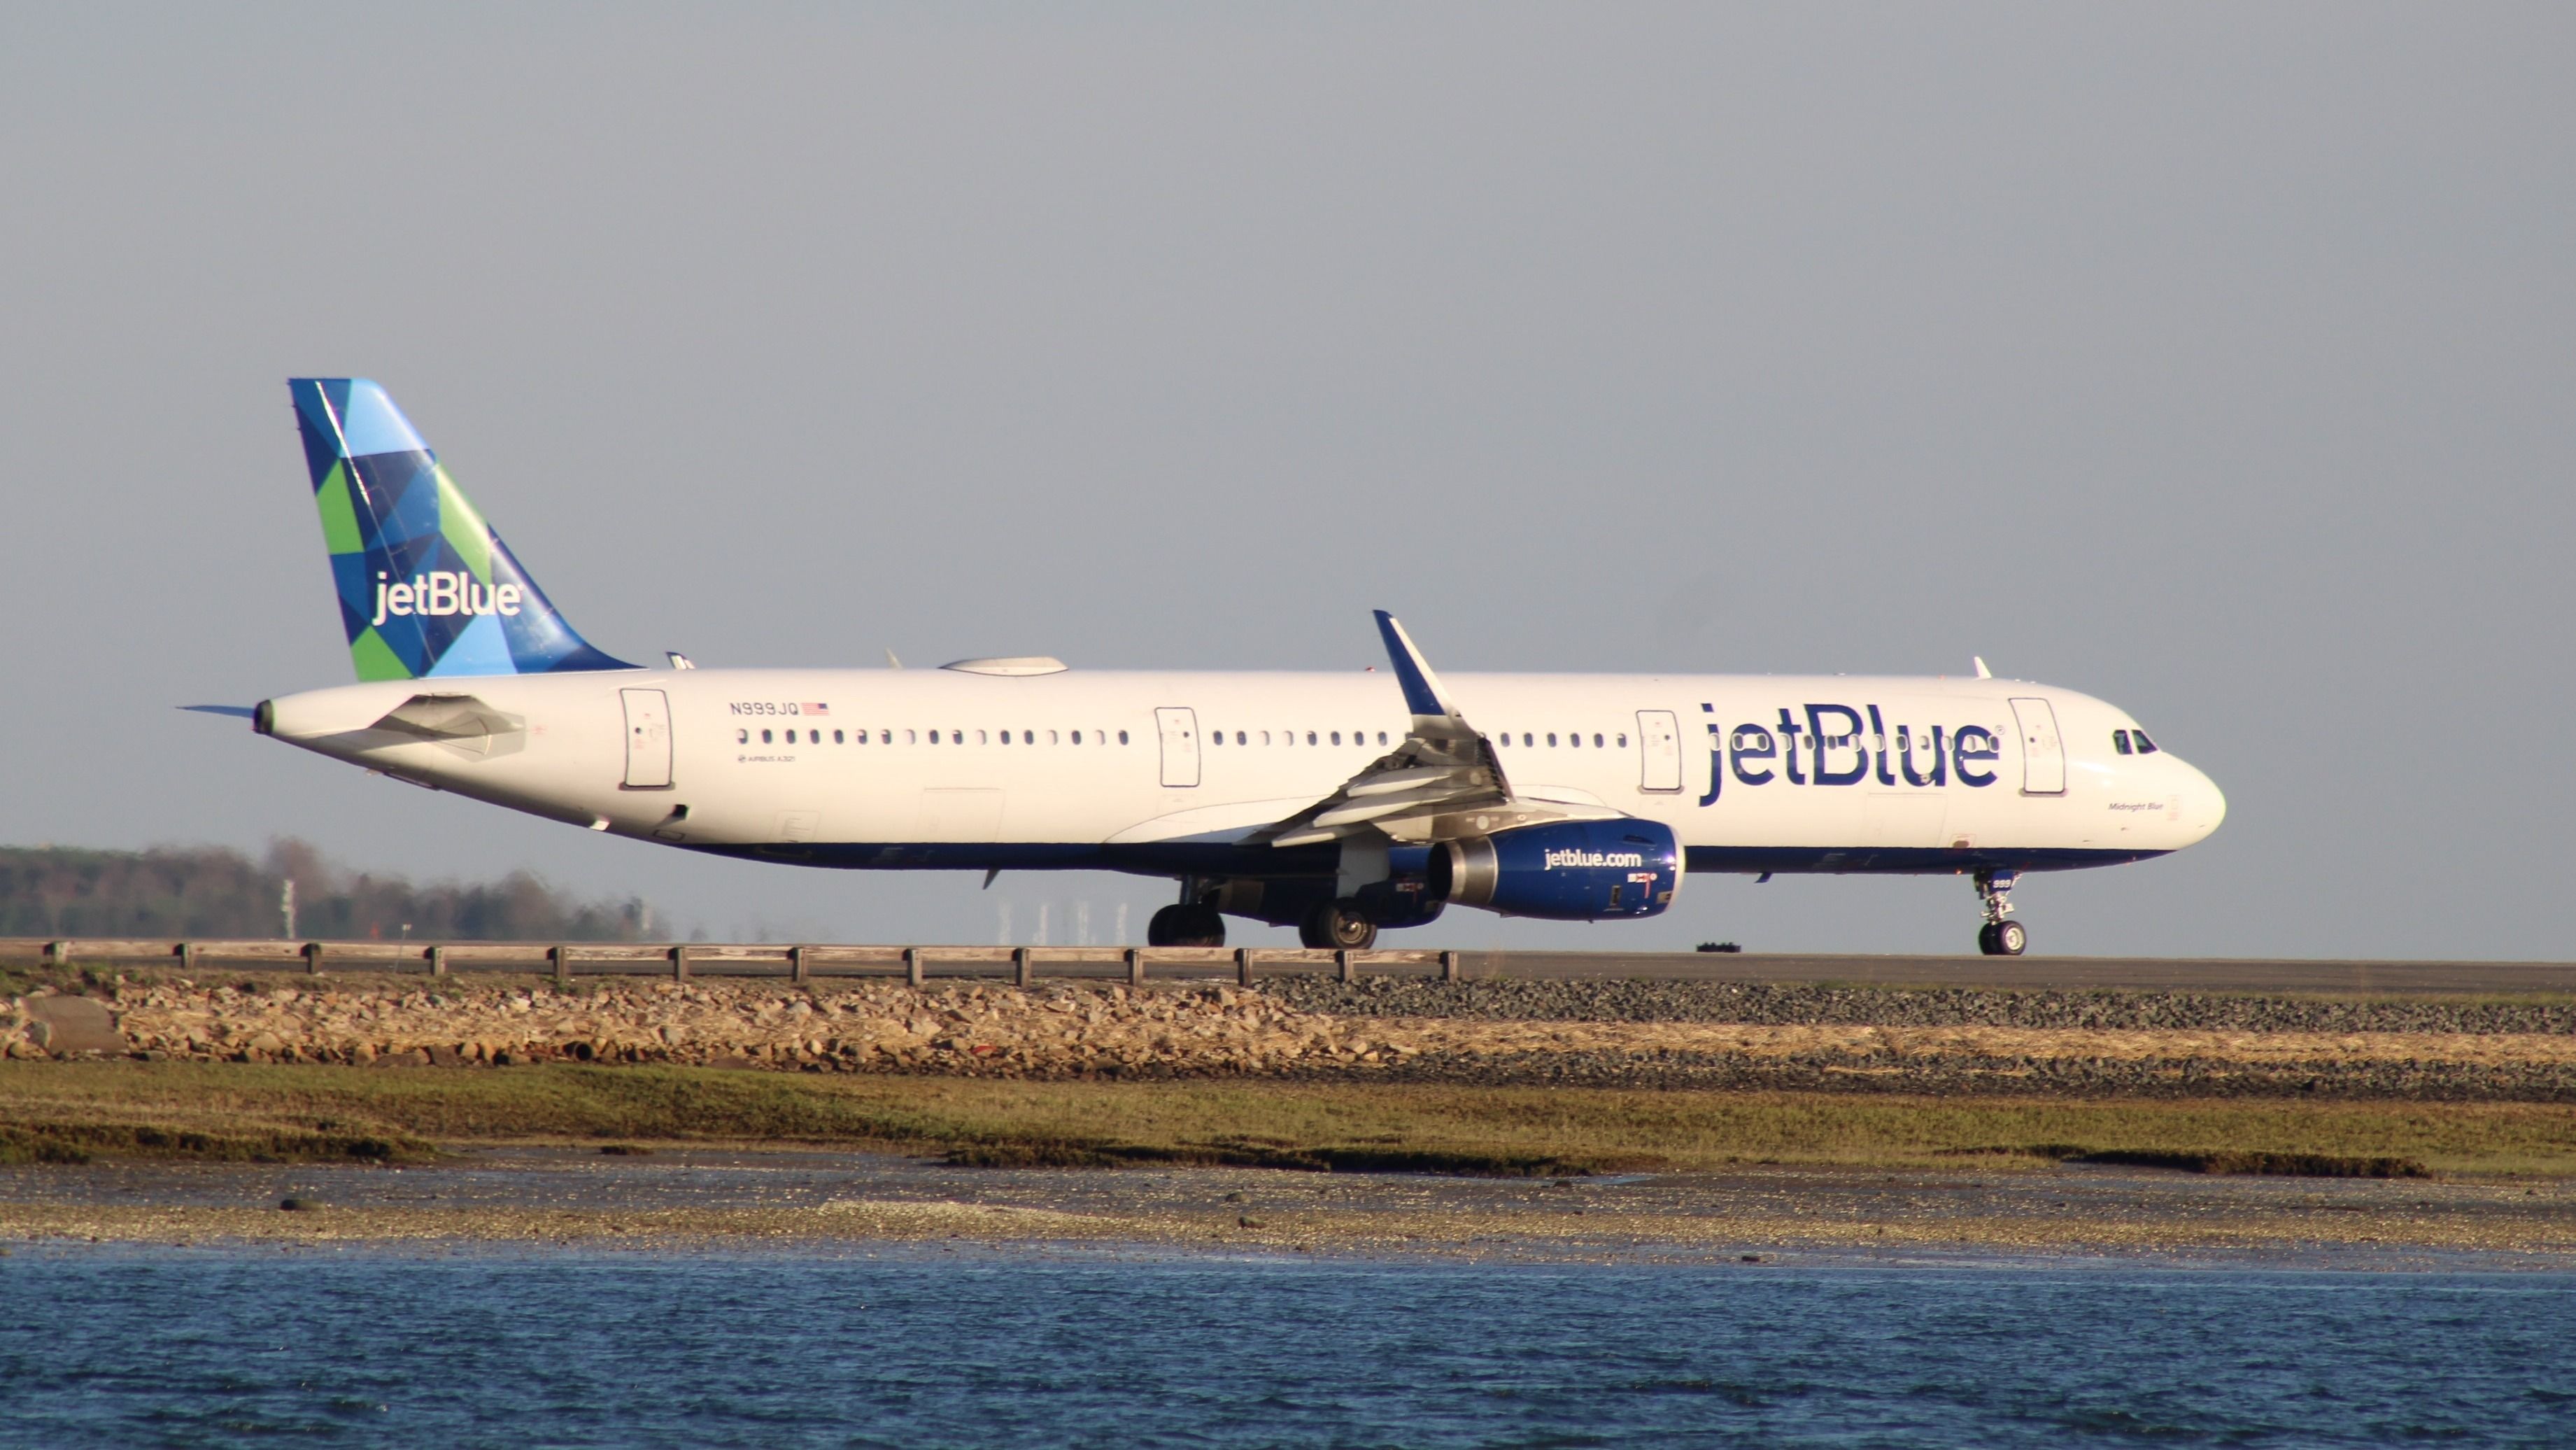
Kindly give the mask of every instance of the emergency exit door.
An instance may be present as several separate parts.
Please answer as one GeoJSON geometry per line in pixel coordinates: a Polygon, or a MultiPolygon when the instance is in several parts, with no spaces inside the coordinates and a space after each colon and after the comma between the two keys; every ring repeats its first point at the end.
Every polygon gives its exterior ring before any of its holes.
{"type": "Polygon", "coordinates": [[[1184,707],[1163,707],[1156,709],[1161,755],[1161,784],[1167,787],[1196,787],[1200,782],[1200,753],[1194,711],[1184,707]]]}
{"type": "Polygon", "coordinates": [[[2009,700],[2020,731],[2025,777],[2023,794],[2052,795],[2064,794],[2066,776],[2063,748],[2052,705],[2045,699],[2017,698],[2009,700]]]}
{"type": "Polygon", "coordinates": [[[1640,711],[1637,715],[1642,753],[1641,770],[1641,790],[1652,792],[1677,792],[1683,787],[1683,766],[1676,714],[1670,711],[1640,711]]]}
{"type": "Polygon", "coordinates": [[[626,732],[626,766],[624,786],[629,789],[669,789],[672,785],[672,744],[665,691],[653,689],[621,689],[626,732]]]}

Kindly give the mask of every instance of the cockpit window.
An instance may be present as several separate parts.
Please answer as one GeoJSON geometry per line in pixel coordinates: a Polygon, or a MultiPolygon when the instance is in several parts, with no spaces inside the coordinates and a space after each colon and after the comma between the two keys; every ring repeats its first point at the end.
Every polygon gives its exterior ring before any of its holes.
{"type": "Polygon", "coordinates": [[[2119,754],[2125,756],[2133,752],[2128,730],[2115,730],[2112,735],[2115,751],[2119,754]]]}
{"type": "Polygon", "coordinates": [[[2131,730],[2137,753],[2142,754],[2156,753],[2159,747],[2149,739],[2143,730],[2131,730]]]}

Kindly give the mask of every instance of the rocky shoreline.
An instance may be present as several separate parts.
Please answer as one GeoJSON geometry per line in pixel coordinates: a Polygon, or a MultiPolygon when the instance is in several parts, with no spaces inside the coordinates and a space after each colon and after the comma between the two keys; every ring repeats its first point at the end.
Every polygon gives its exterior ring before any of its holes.
{"type": "Polygon", "coordinates": [[[78,993],[40,987],[0,1007],[0,1051],[21,1060],[87,1053],[181,1060],[497,1068],[556,1062],[1035,1078],[1272,1078],[1490,1085],[2066,1096],[2364,1098],[2439,1101],[2576,1102],[2576,1006],[2536,1001],[2268,997],[2136,992],[2018,992],[1687,983],[1279,980],[1256,987],[1150,988],[1063,983],[1028,989],[950,982],[920,991],[895,982],[589,981],[564,991],[536,981],[340,977],[203,983],[174,978],[94,982],[78,993]]]}

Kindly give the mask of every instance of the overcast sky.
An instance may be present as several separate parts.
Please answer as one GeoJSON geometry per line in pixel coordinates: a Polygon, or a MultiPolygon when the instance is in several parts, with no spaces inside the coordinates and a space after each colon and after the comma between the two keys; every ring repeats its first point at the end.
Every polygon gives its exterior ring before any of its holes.
{"type": "MultiPolygon", "coordinates": [[[[687,650],[703,665],[857,665],[1052,652],[1080,667],[1358,668],[1380,659],[1367,609],[1392,607],[1441,669],[1964,673],[1970,659],[2119,702],[2228,791],[2226,826],[2176,859],[2030,880],[2018,894],[2038,952],[2566,958],[2576,946],[2567,840],[2576,390],[2576,11],[2564,6],[953,6],[375,6],[0,8],[0,485],[10,597],[0,839],[122,847],[308,836],[348,863],[435,877],[531,867],[580,892],[635,892],[712,934],[990,941],[1089,906],[1095,939],[1170,897],[1168,885],[1108,876],[870,876],[698,859],[407,788],[170,708],[343,683],[350,675],[283,379],[353,373],[381,379],[571,620],[612,654],[687,650]]],[[[1962,951],[1977,919],[1961,881],[1698,877],[1660,921],[1579,928],[1456,913],[1406,943],[1962,951]]]]}

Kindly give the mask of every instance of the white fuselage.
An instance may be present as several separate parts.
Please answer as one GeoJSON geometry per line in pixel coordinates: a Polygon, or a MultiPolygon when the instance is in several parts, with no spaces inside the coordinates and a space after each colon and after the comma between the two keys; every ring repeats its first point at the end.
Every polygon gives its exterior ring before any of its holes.
{"type": "MultiPolygon", "coordinates": [[[[467,677],[364,684],[279,697],[263,708],[266,733],[325,755],[465,796],[638,839],[819,865],[892,868],[1065,867],[1220,875],[1311,874],[1315,856],[1237,840],[1328,795],[1405,737],[1412,717],[1387,673],[1112,672],[993,675],[954,670],[676,670],[467,677]],[[438,726],[432,737],[378,723],[422,697],[471,697],[484,724],[438,726]]],[[[1513,791],[1534,798],[1600,806],[1670,826],[1696,871],[1933,871],[2069,867],[2138,859],[2197,843],[2220,824],[2225,799],[2205,775],[2169,753],[2121,753],[2113,732],[2136,729],[2125,711],[2073,691],[1985,677],[1449,675],[1459,712],[1490,738],[1513,791]]]]}

